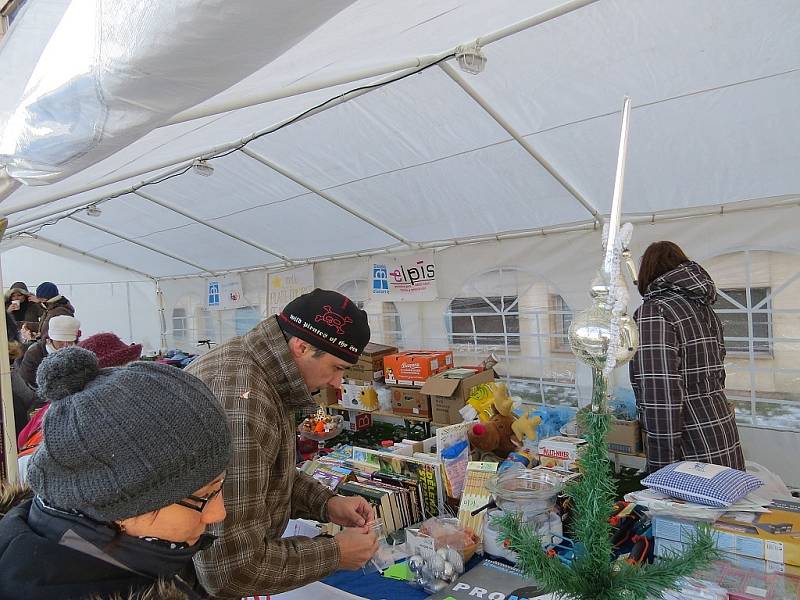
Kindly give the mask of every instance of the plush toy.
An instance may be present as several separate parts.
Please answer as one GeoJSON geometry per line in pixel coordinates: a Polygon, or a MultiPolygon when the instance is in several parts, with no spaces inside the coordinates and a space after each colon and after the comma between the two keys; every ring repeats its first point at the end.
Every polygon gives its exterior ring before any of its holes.
{"type": "Polygon", "coordinates": [[[521,416],[514,421],[511,426],[512,432],[517,439],[521,444],[526,439],[533,441],[537,439],[537,429],[542,421],[541,417],[533,414],[531,410],[528,410],[521,416]]]}
{"type": "Polygon", "coordinates": [[[501,458],[505,458],[511,451],[517,449],[517,445],[512,439],[514,418],[497,414],[487,421],[475,424],[468,432],[469,441],[472,446],[484,452],[492,452],[501,458]]]}

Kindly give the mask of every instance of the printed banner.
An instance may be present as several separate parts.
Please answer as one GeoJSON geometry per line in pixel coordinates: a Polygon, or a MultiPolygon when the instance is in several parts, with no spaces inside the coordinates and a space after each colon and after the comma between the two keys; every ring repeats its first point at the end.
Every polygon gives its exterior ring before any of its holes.
{"type": "Polygon", "coordinates": [[[276,273],[267,275],[267,288],[268,292],[267,305],[267,315],[277,314],[292,300],[303,294],[314,291],[314,273],[312,264],[276,273]]]}
{"type": "Polygon", "coordinates": [[[231,274],[219,277],[207,279],[207,305],[209,309],[216,310],[226,310],[245,306],[241,277],[239,274],[231,274]]]}
{"type": "Polygon", "coordinates": [[[436,268],[433,258],[433,251],[422,254],[399,256],[374,257],[372,263],[372,270],[370,275],[372,299],[382,301],[428,301],[437,299],[436,268]]]}

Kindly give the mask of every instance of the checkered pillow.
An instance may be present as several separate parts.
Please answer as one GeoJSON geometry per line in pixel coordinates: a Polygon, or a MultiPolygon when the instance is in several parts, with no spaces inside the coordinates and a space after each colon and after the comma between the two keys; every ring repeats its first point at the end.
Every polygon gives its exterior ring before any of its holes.
{"type": "Polygon", "coordinates": [[[668,465],[651,474],[642,481],[643,485],[673,497],[713,507],[725,507],[729,506],[764,484],[761,480],[745,472],[728,467],[703,463],[685,461],[668,465]]]}

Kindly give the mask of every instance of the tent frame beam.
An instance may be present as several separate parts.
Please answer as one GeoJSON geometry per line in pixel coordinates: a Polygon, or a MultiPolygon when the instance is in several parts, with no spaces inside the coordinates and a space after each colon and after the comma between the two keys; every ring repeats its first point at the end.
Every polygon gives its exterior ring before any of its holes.
{"type": "MultiPolygon", "coordinates": [[[[145,278],[153,282],[158,281],[155,276],[101,257],[91,253],[53,240],[38,234],[26,234],[26,236],[45,246],[52,246],[56,248],[66,250],[67,252],[77,254],[113,267],[121,269],[145,278]]],[[[20,245],[25,245],[25,238],[16,238],[20,245]]]]}
{"type": "MultiPolygon", "coordinates": [[[[8,216],[58,200],[89,191],[158,170],[226,151],[241,143],[246,143],[262,132],[232,143],[224,144],[203,152],[200,157],[196,154],[167,160],[128,172],[22,204],[6,212],[8,216]]],[[[599,0],[570,0],[565,3],[503,28],[479,37],[476,41],[480,46],[484,46],[559,17],[594,3],[599,0]]],[[[363,68],[350,75],[332,79],[324,79],[306,82],[305,85],[289,86],[287,95],[282,95],[278,92],[266,93],[262,95],[265,100],[258,103],[325,89],[330,86],[365,79],[363,68]]],[[[405,66],[412,65],[414,71],[426,65],[425,61],[432,59],[423,57],[394,63],[385,68],[387,73],[393,66],[392,73],[405,66]]],[[[222,109],[207,105],[205,110],[191,113],[191,118],[199,118],[244,107],[237,107],[232,104],[222,109]]],[[[347,94],[338,101],[333,101],[320,109],[324,110],[352,98],[347,94]]],[[[433,61],[442,59],[456,52],[454,48],[434,56],[433,61]]],[[[75,208],[93,203],[85,201],[71,207],[75,208]]],[[[371,71],[377,74],[382,70],[374,67],[371,71]]],[[[66,211],[72,209],[64,207],[57,212],[66,211]]],[[[312,111],[303,118],[317,113],[312,111]]],[[[38,219],[45,215],[40,215],[31,220],[38,219]]],[[[22,223],[13,223],[14,228],[22,223]]]]}
{"type": "Polygon", "coordinates": [[[334,205],[355,217],[411,248],[416,248],[417,244],[385,225],[374,219],[351,207],[342,201],[335,198],[329,193],[318,188],[303,178],[278,165],[262,155],[246,147],[240,150],[240,152],[283,176],[334,205]]]}
{"type": "Polygon", "coordinates": [[[244,244],[276,257],[284,261],[284,266],[292,266],[292,259],[271,248],[240,236],[225,228],[219,226],[211,222],[211,220],[205,220],[168,202],[154,197],[139,190],[135,190],[134,194],[146,200],[173,212],[244,244]]]}
{"type": "Polygon", "coordinates": [[[204,273],[216,275],[215,271],[194,263],[188,260],[159,249],[151,245],[134,238],[129,237],[110,229],[97,224],[91,223],[72,215],[68,218],[88,227],[93,228],[105,233],[169,258],[190,266],[204,273]]]}
{"type": "MultiPolygon", "coordinates": [[[[777,197],[774,202],[766,203],[762,200],[745,201],[732,205],[708,205],[691,209],[678,209],[642,214],[623,215],[622,221],[637,224],[652,224],[695,217],[714,216],[759,210],[787,208],[800,208],[800,195],[777,197]]],[[[560,234],[598,230],[598,223],[594,219],[568,224],[549,226],[477,236],[447,239],[418,243],[420,249],[442,250],[449,247],[560,234]]],[[[344,253],[320,257],[313,257],[298,262],[298,264],[314,264],[340,260],[370,257],[404,250],[403,246],[395,245],[357,252],[344,253]]],[[[274,272],[284,269],[284,267],[249,267],[228,271],[232,273],[240,273],[258,271],[274,272]]],[[[198,276],[193,274],[160,278],[160,281],[188,279],[198,276]]]]}
{"type": "MultiPolygon", "coordinates": [[[[396,62],[359,69],[339,76],[316,79],[249,96],[239,96],[235,99],[218,102],[208,102],[198,107],[192,108],[172,117],[165,125],[170,125],[220,114],[318,90],[354,82],[407,69],[420,69],[432,64],[454,53],[455,48],[440,53],[410,58],[396,62]]],[[[478,46],[485,46],[593,3],[598,0],[570,0],[560,5],[477,38],[478,46]]]]}
{"type": "Polygon", "coordinates": [[[554,166],[531,145],[497,110],[474,88],[448,63],[439,63],[439,68],[446,74],[465,92],[535,160],[570,194],[590,213],[595,221],[601,224],[604,222],[604,218],[594,206],[564,177],[556,170],[554,166]]]}
{"type": "MultiPolygon", "coordinates": [[[[205,150],[200,156],[195,155],[182,157],[181,164],[163,173],[143,180],[134,186],[94,197],[90,200],[83,200],[18,221],[9,227],[9,233],[14,234],[37,222],[47,222],[52,216],[101,201],[112,196],[118,196],[137,191],[140,187],[151,184],[165,177],[177,173],[190,166],[195,159],[205,159],[245,144],[260,136],[279,129],[290,123],[296,123],[377,89],[378,87],[354,91],[343,95],[322,106],[311,110],[301,116],[288,117],[244,138],[205,150]]],[[[154,169],[141,169],[134,173],[121,177],[115,177],[90,186],[85,189],[74,190],[53,198],[55,201],[74,195],[116,183],[122,180],[166,167],[171,161],[161,163],[154,169]]],[[[25,210],[39,205],[34,205],[19,210],[25,210]]],[[[380,86],[383,82],[375,82],[375,86],[380,86]]],[[[12,214],[20,211],[16,209],[8,213],[12,214]]],[[[387,78],[386,83],[394,78],[387,78]]]]}

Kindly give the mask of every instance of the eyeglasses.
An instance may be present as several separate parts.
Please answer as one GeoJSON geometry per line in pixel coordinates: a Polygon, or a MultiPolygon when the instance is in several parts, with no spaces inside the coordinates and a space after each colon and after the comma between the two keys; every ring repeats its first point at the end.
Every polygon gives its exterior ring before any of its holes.
{"type": "Polygon", "coordinates": [[[194,495],[190,495],[184,500],[176,502],[176,504],[202,513],[206,505],[222,492],[222,485],[225,481],[222,480],[218,489],[212,492],[208,496],[200,497],[194,495]]]}

